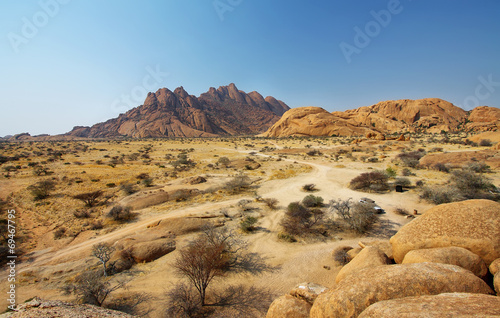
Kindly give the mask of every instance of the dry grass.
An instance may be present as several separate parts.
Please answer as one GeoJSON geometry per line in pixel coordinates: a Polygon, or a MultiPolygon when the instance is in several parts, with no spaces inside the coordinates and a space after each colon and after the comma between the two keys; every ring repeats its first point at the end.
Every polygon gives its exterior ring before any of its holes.
{"type": "MultiPolygon", "coordinates": [[[[338,179],[346,175],[379,170],[384,170],[401,151],[417,151],[420,147],[429,152],[432,148],[443,148],[443,152],[478,149],[468,145],[446,144],[430,140],[431,136],[412,136],[412,142],[363,142],[358,145],[349,144],[352,138],[295,138],[279,139],[231,138],[117,141],[104,141],[0,143],[0,156],[19,158],[0,165],[0,198],[19,211],[19,247],[28,253],[52,247],[56,250],[103,235],[151,218],[194,207],[206,203],[215,203],[254,197],[253,188],[236,195],[223,189],[225,182],[240,172],[229,165],[225,167],[216,164],[220,157],[226,157],[231,161],[244,160],[248,156],[260,164],[259,169],[242,171],[258,185],[268,186],[270,191],[258,193],[264,197],[277,197],[280,206],[288,204],[287,200],[300,200],[305,194],[299,190],[303,184],[317,182],[315,178],[307,179],[309,173],[318,171],[307,163],[328,166],[332,171],[321,175],[327,180],[346,186],[350,179],[338,179]],[[131,211],[138,217],[130,224],[112,221],[104,216],[116,204],[124,205],[136,197],[139,204],[131,211]],[[46,199],[35,201],[27,187],[41,180],[53,180],[56,184],[55,189],[46,199]],[[75,194],[99,191],[105,192],[96,207],[88,208],[80,201],[73,198],[75,194]],[[184,153],[197,164],[185,170],[175,171],[171,163],[184,153]],[[284,187],[298,180],[303,180],[286,191],[301,193],[301,197],[290,198],[288,193],[272,193],[274,184],[284,187]],[[171,200],[171,194],[180,189],[191,189],[200,191],[182,200],[171,200]],[[197,175],[206,177],[207,183],[191,185],[186,180],[197,175]],[[121,189],[121,184],[132,184],[138,191],[131,196],[121,189]],[[147,175],[153,180],[153,187],[147,187],[138,177],[141,173],[147,175]],[[365,163],[360,160],[360,156],[377,157],[379,162],[365,163]],[[307,151],[318,149],[323,156],[306,156],[307,151]],[[37,167],[46,168],[47,174],[39,169],[40,175],[34,174],[37,167]]],[[[310,247],[306,244],[288,244],[295,238],[279,234],[279,222],[283,211],[270,209],[262,202],[262,210],[253,216],[259,217],[258,230],[248,238],[258,240],[259,251],[272,251],[283,247],[299,255],[310,247]]],[[[238,226],[244,216],[223,217],[218,209],[186,213],[186,217],[171,220],[170,224],[159,224],[179,236],[179,245],[202,223],[215,218],[228,226],[238,226]]],[[[23,274],[23,295],[29,290],[49,294],[54,298],[60,298],[59,291],[52,291],[76,274],[63,269],[58,275],[23,274]]],[[[133,282],[132,289],[140,291],[144,284],[155,282],[160,276],[169,277],[168,260],[157,264],[138,264],[136,270],[145,270],[145,275],[133,282]]],[[[430,186],[442,184],[449,175],[434,170],[412,169],[411,181],[423,180],[430,186]]],[[[285,263],[293,253],[280,253],[275,265],[285,263]]],[[[331,199],[329,189],[321,185],[319,194],[327,200],[331,199]]],[[[494,166],[488,176],[495,185],[500,183],[494,166]]],[[[82,255],[82,262],[74,265],[60,264],[81,270],[86,264],[82,255]]],[[[393,194],[378,194],[377,202],[384,203],[384,199],[393,194]]],[[[413,212],[414,206],[403,204],[402,208],[413,212]]],[[[395,206],[388,206],[387,215],[393,214],[395,206]]],[[[395,162],[394,169],[399,172],[404,168],[395,162]]],[[[348,199],[350,189],[340,194],[348,199]]],[[[413,194],[418,190],[410,189],[404,196],[413,194]]],[[[287,282],[279,282],[282,287],[287,282]]]]}

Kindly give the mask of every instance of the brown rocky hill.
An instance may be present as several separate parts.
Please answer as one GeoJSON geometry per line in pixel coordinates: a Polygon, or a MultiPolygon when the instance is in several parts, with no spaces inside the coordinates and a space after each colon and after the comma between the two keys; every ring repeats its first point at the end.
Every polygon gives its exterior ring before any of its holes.
{"type": "Polygon", "coordinates": [[[103,123],[99,123],[90,127],[76,127],[65,136],[92,138],[112,138],[125,136],[137,138],[160,137],[208,137],[222,135],[236,135],[255,134],[263,132],[279,119],[281,115],[289,109],[286,104],[271,97],[264,98],[257,92],[246,93],[238,89],[233,83],[228,86],[222,86],[217,89],[213,88],[198,97],[188,94],[183,87],[176,88],[173,92],[166,88],[159,89],[156,93],[149,93],[143,105],[139,106],[103,123]]]}
{"type": "Polygon", "coordinates": [[[429,99],[385,101],[376,104],[342,112],[338,111],[330,113],[320,107],[304,107],[292,109],[284,114],[282,118],[266,131],[262,136],[273,137],[282,137],[294,135],[301,136],[329,136],[333,135],[350,136],[355,136],[380,133],[384,134],[422,131],[432,133],[438,133],[442,131],[455,131],[459,130],[480,131],[497,130],[500,125],[500,109],[483,106],[468,112],[446,101],[434,98],[429,99]]]}

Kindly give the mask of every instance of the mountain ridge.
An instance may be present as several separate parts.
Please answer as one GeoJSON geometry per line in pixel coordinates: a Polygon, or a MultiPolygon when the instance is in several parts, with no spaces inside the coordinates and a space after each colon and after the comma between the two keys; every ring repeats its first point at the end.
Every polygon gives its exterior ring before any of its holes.
{"type": "Polygon", "coordinates": [[[67,136],[89,138],[110,138],[125,137],[140,138],[163,137],[213,137],[223,135],[251,135],[263,132],[281,117],[283,113],[290,109],[286,104],[270,96],[265,98],[255,91],[248,94],[238,89],[235,84],[231,83],[227,86],[220,86],[217,90],[213,87],[198,97],[191,95],[181,86],[172,91],[167,88],[162,88],[153,93],[148,93],[143,105],[136,107],[117,117],[90,127],[78,126],[64,135],[67,136]]]}

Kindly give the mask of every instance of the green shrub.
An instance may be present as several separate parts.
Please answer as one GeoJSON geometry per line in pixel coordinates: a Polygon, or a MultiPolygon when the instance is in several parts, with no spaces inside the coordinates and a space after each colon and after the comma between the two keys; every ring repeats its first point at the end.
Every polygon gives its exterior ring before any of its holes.
{"type": "Polygon", "coordinates": [[[278,236],[278,239],[284,241],[292,243],[297,242],[297,240],[294,236],[284,232],[279,232],[277,236],[278,236]]]}
{"type": "Polygon", "coordinates": [[[323,198],[319,196],[315,196],[311,194],[311,195],[306,196],[302,201],[302,205],[309,208],[312,207],[322,207],[324,199],[323,198]]]}
{"type": "Polygon", "coordinates": [[[46,199],[55,188],[56,183],[54,181],[50,180],[43,180],[45,181],[40,181],[28,187],[28,188],[34,197],[34,201],[46,199]]]}
{"type": "Polygon", "coordinates": [[[240,222],[240,228],[243,232],[247,233],[252,232],[256,229],[255,226],[258,220],[255,217],[247,216],[240,222]]]}
{"type": "Polygon", "coordinates": [[[386,175],[390,178],[392,178],[396,177],[397,173],[396,170],[391,167],[388,167],[385,171],[386,175]]]}
{"type": "Polygon", "coordinates": [[[354,190],[372,191],[379,192],[385,191],[389,188],[387,175],[385,173],[378,171],[371,172],[363,173],[350,181],[349,187],[354,190]]]}

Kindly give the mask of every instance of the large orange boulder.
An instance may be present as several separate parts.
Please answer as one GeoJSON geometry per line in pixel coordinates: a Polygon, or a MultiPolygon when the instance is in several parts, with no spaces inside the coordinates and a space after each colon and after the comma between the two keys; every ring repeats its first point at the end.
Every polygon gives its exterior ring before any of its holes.
{"type": "Polygon", "coordinates": [[[398,318],[402,317],[409,318],[432,317],[432,318],[469,317],[481,317],[488,318],[500,316],[500,297],[482,294],[462,293],[445,293],[437,295],[429,295],[382,301],[376,303],[370,306],[359,315],[359,318],[398,318]]]}
{"type": "Polygon", "coordinates": [[[427,248],[456,246],[465,248],[481,257],[487,265],[500,257],[500,203],[488,200],[469,200],[460,202],[439,205],[430,209],[423,215],[402,227],[390,240],[395,261],[400,264],[409,251],[427,248]]]}
{"type": "Polygon", "coordinates": [[[348,276],[364,268],[368,268],[377,266],[381,265],[385,265],[389,264],[389,260],[385,253],[375,247],[371,246],[367,246],[360,251],[353,259],[340,270],[336,277],[336,282],[339,282],[348,276]]]}
{"type": "Polygon", "coordinates": [[[480,257],[466,249],[459,247],[455,247],[434,248],[417,250],[413,250],[407,253],[404,258],[402,263],[404,264],[430,262],[456,265],[468,270],[469,270],[479,277],[484,277],[488,274],[488,269],[484,262],[480,257]]]}
{"type": "Polygon", "coordinates": [[[285,295],[278,298],[271,304],[267,313],[266,318],[308,318],[311,306],[307,301],[296,298],[290,295],[285,295]]]}
{"type": "Polygon", "coordinates": [[[175,241],[167,238],[161,238],[156,240],[147,242],[142,242],[137,244],[132,247],[131,255],[136,263],[146,262],[150,262],[171,252],[175,250],[175,241]]]}
{"type": "Polygon", "coordinates": [[[485,282],[469,271],[454,265],[431,263],[417,263],[419,264],[385,265],[363,269],[347,277],[340,282],[337,287],[318,296],[310,312],[310,318],[320,318],[335,317],[339,318],[356,317],[370,305],[380,301],[414,296],[433,295],[450,292],[473,293],[492,294],[493,292],[485,282]]]}
{"type": "Polygon", "coordinates": [[[498,258],[491,263],[489,267],[489,270],[492,275],[494,275],[499,272],[500,272],[500,258],[498,258]]]}

